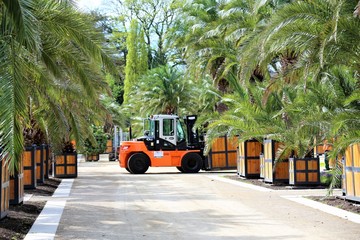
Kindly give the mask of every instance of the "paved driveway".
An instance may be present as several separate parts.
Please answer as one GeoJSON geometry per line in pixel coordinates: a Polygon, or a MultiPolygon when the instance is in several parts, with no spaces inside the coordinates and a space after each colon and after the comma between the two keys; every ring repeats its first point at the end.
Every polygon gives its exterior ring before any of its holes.
{"type": "Polygon", "coordinates": [[[280,191],[271,191],[246,187],[236,181],[228,181],[225,175],[235,175],[235,172],[201,172],[197,174],[181,174],[174,168],[152,168],[144,175],[132,175],[119,168],[118,162],[80,162],[79,176],[74,182],[57,230],[55,239],[123,239],[250,239],[258,240],[267,239],[360,239],[360,225],[338,217],[289,200],[296,195],[316,195],[325,192],[320,190],[302,191],[298,190],[280,191]]]}

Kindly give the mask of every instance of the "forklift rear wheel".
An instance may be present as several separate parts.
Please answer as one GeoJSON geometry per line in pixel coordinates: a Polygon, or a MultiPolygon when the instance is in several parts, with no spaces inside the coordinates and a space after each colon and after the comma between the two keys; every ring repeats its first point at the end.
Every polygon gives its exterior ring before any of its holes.
{"type": "Polygon", "coordinates": [[[199,172],[202,166],[202,159],[200,155],[196,153],[188,153],[183,157],[181,167],[182,168],[184,173],[195,173],[199,172]]]}
{"type": "Polygon", "coordinates": [[[136,153],[132,155],[131,155],[128,161],[128,167],[131,173],[136,174],[142,174],[146,172],[148,170],[149,166],[150,165],[148,156],[142,153],[136,153]]]}

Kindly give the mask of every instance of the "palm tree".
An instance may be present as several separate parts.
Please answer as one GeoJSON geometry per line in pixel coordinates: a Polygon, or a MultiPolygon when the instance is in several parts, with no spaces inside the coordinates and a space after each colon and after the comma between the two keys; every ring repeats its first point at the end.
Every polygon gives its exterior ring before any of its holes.
{"type": "Polygon", "coordinates": [[[100,94],[107,88],[101,75],[101,67],[112,65],[101,45],[101,33],[95,30],[93,23],[87,16],[78,12],[69,1],[58,1],[16,0],[14,1],[1,1],[0,5],[2,18],[2,31],[0,36],[1,46],[0,80],[1,136],[0,140],[4,149],[3,154],[9,155],[10,169],[16,167],[23,149],[23,138],[22,134],[25,122],[27,122],[28,111],[27,102],[36,112],[36,121],[40,123],[46,123],[47,128],[43,131],[57,135],[50,135],[52,141],[58,144],[58,139],[67,138],[72,134],[81,143],[82,133],[87,133],[87,128],[92,122],[92,116],[98,110],[103,110],[98,100],[100,94]]]}
{"type": "MultiPolygon", "coordinates": [[[[301,86],[306,92],[309,85],[315,86],[310,82],[324,82],[325,79],[330,77],[340,82],[334,85],[342,83],[338,73],[334,72],[334,69],[342,69],[342,75],[347,72],[348,77],[355,74],[358,68],[359,43],[354,39],[358,39],[359,20],[352,17],[352,10],[356,1],[332,1],[325,0],[316,2],[310,1],[298,1],[287,5],[278,11],[273,17],[269,26],[265,32],[267,36],[264,42],[264,58],[261,60],[265,66],[276,57],[281,55],[286,56],[289,51],[296,56],[296,60],[290,64],[283,64],[278,76],[274,81],[270,82],[272,90],[280,89],[284,86],[301,86]]],[[[319,95],[320,91],[331,92],[332,83],[327,89],[317,85],[319,95]]],[[[335,109],[331,107],[335,118],[338,111],[341,106],[336,101],[332,103],[339,108],[335,109]]],[[[323,134],[329,137],[329,128],[322,130],[323,134]]],[[[324,117],[323,121],[330,125],[331,119],[324,117]]],[[[353,90],[348,89],[347,95],[353,90]]],[[[310,105],[304,108],[311,109],[310,105]]],[[[302,116],[299,113],[296,117],[302,116]]]]}
{"type": "Polygon", "coordinates": [[[155,114],[176,114],[180,116],[184,116],[190,114],[194,114],[203,115],[213,111],[214,103],[220,98],[217,92],[212,86],[212,81],[211,77],[203,78],[195,80],[176,67],[171,67],[167,65],[161,67],[155,68],[148,71],[133,88],[132,93],[129,95],[132,96],[130,103],[127,107],[128,111],[134,116],[132,124],[132,127],[136,126],[136,120],[142,117],[143,118],[155,114]]]}
{"type": "MultiPolygon", "coordinates": [[[[230,94],[225,95],[222,99],[229,108],[226,112],[211,119],[208,127],[207,136],[207,143],[211,143],[216,138],[223,135],[235,136],[239,137],[239,141],[245,141],[254,138],[261,142],[266,137],[283,143],[287,137],[292,138],[290,132],[286,133],[287,126],[281,118],[281,114],[287,103],[282,101],[282,95],[285,94],[293,101],[296,95],[295,90],[291,88],[287,89],[283,89],[283,92],[273,92],[268,96],[268,100],[264,104],[263,99],[264,91],[266,84],[265,82],[246,86],[242,85],[238,82],[231,82],[234,87],[234,91],[230,94]]],[[[279,158],[284,154],[288,155],[292,151],[293,141],[285,141],[289,144],[284,146],[278,154],[279,158]]]]}
{"type": "Polygon", "coordinates": [[[355,8],[354,15],[355,17],[359,17],[360,15],[360,1],[359,1],[356,6],[355,8]]]}
{"type": "MultiPolygon", "coordinates": [[[[224,5],[225,1],[205,0],[197,0],[188,4],[183,7],[184,13],[179,19],[179,22],[175,29],[180,29],[183,31],[176,31],[176,41],[175,43],[179,48],[184,49],[186,62],[190,71],[196,76],[201,76],[201,74],[207,74],[212,76],[215,85],[220,92],[224,93],[229,91],[229,85],[222,73],[226,54],[227,55],[231,55],[234,50],[232,42],[224,39],[224,35],[226,29],[218,25],[221,20],[219,14],[220,9],[224,5]]],[[[216,107],[218,111],[223,112],[227,107],[217,103],[216,107]]]]}
{"type": "Polygon", "coordinates": [[[0,85],[1,93],[0,97],[1,119],[1,135],[0,140],[2,144],[3,148],[2,154],[8,155],[11,162],[10,168],[14,166],[15,161],[11,161],[11,159],[19,160],[23,147],[22,128],[20,120],[26,117],[26,90],[23,86],[26,81],[32,74],[31,70],[32,61],[27,60],[32,57],[32,52],[39,52],[39,47],[37,37],[37,25],[35,17],[31,11],[33,4],[31,1],[21,2],[23,1],[0,1],[2,24],[3,28],[0,36],[1,46],[0,50],[1,54],[0,69],[0,74],[1,78],[0,85]]]}
{"type": "MultiPolygon", "coordinates": [[[[155,68],[151,70],[145,75],[141,79],[134,87],[131,101],[131,106],[135,107],[136,111],[143,114],[143,117],[156,113],[161,114],[181,114],[184,109],[188,108],[189,104],[194,97],[192,94],[192,82],[185,80],[181,72],[176,69],[166,65],[161,67],[155,68]]],[[[186,110],[190,112],[190,109],[186,110]]]]}
{"type": "MultiPolygon", "coordinates": [[[[240,1],[204,1],[201,0],[192,2],[188,7],[185,7],[185,17],[181,17],[182,24],[184,19],[188,20],[182,26],[185,33],[178,37],[178,45],[184,46],[188,54],[186,59],[190,69],[194,68],[199,72],[209,72],[212,76],[217,87],[222,93],[227,93],[232,91],[231,80],[234,77],[243,82],[263,80],[267,72],[266,68],[261,69],[259,65],[259,58],[257,55],[260,51],[260,34],[273,10],[288,1],[256,1],[252,0],[240,1]]],[[[221,103],[217,104],[219,113],[226,110],[226,105],[221,103]]]]}
{"type": "MultiPolygon", "coordinates": [[[[297,154],[301,157],[309,153],[315,139],[318,143],[325,139],[331,139],[335,136],[330,132],[332,119],[336,119],[340,109],[345,109],[341,102],[354,91],[354,87],[341,90],[341,86],[347,86],[351,75],[358,77],[354,70],[358,69],[358,42],[354,42],[358,37],[359,22],[352,17],[351,5],[355,2],[329,1],[299,1],[288,4],[276,11],[268,25],[263,28],[258,28],[257,37],[245,36],[241,39],[251,39],[239,45],[241,50],[237,54],[240,68],[240,79],[248,80],[257,66],[264,72],[273,62],[281,66],[276,68],[276,75],[265,75],[264,84],[258,82],[254,87],[244,85],[239,95],[237,91],[242,88],[237,87],[232,97],[223,98],[229,105],[229,111],[209,125],[209,134],[223,134],[227,132],[240,134],[243,139],[247,138],[269,136],[274,139],[285,143],[284,150],[297,150],[297,154]],[[334,71],[334,66],[341,69],[346,66],[345,70],[341,71],[344,76],[348,73],[347,81],[342,81],[334,71]],[[275,98],[279,104],[277,110],[268,111],[269,101],[271,107],[275,98]],[[333,79],[339,79],[334,82],[324,81],[329,75],[333,79]],[[249,101],[253,104],[248,105],[242,101],[249,101]],[[245,110],[251,108],[252,114],[245,110]],[[336,96],[329,101],[329,96],[336,96]],[[322,86],[325,82],[330,85],[322,86]],[[256,87],[263,90],[257,91],[256,87]],[[263,117],[258,117],[261,112],[263,117]],[[263,102],[259,102],[262,97],[263,102]],[[270,117],[265,122],[266,117],[270,117]]],[[[352,103],[348,113],[355,110],[354,105],[356,101],[348,100],[352,103]]],[[[354,119],[354,115],[348,115],[349,120],[354,119]]],[[[338,126],[346,122],[338,122],[338,126]]],[[[352,139],[358,139],[355,134],[352,139]]],[[[342,125],[344,130],[349,128],[342,125]]]]}

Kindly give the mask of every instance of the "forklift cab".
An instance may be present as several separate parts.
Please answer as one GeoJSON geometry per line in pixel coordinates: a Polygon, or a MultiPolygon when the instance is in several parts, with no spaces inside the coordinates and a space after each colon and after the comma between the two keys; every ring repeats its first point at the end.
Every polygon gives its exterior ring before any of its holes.
{"type": "Polygon", "coordinates": [[[154,115],[144,121],[144,134],[146,138],[145,143],[149,150],[156,150],[154,151],[163,150],[182,150],[187,149],[186,138],[186,133],[178,116],[174,115],[154,115]]]}

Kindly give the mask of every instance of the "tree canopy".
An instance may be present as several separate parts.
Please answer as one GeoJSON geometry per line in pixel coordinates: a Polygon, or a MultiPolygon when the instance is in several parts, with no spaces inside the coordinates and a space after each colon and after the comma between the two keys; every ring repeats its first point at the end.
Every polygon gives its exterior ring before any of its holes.
{"type": "Polygon", "coordinates": [[[4,0],[0,2],[1,15],[0,108],[0,138],[5,154],[10,154],[14,167],[19,158],[24,145],[23,132],[35,127],[41,129],[53,144],[60,146],[60,142],[75,138],[80,146],[88,136],[91,125],[110,121],[111,116],[117,116],[117,122],[123,122],[122,115],[130,122],[139,117],[157,113],[198,114],[202,123],[207,125],[208,140],[224,134],[237,135],[241,140],[270,138],[282,142],[284,153],[295,150],[301,157],[309,154],[314,146],[325,141],[333,143],[336,154],[352,143],[359,142],[359,119],[360,101],[359,84],[360,44],[358,40],[360,32],[359,1],[355,0],[261,0],[229,0],[157,1],[141,0],[132,1],[112,0],[112,16],[103,16],[97,13],[85,14],[75,8],[72,1],[30,0],[4,0]],[[117,100],[111,100],[110,90],[117,100]]]}

